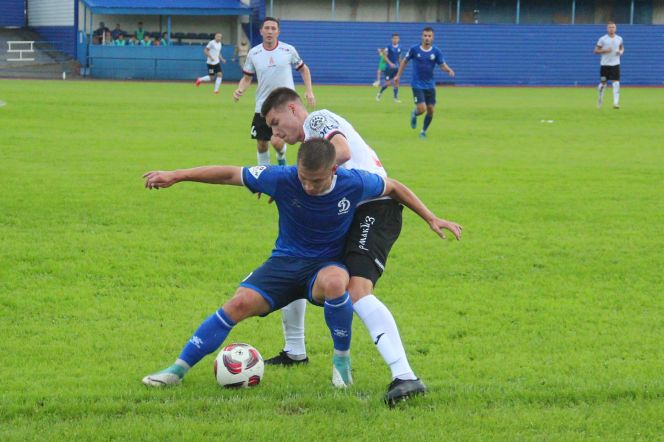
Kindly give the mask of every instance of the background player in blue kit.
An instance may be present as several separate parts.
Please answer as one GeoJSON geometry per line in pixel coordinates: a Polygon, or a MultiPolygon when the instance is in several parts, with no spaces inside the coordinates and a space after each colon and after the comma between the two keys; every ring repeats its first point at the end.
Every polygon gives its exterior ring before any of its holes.
{"type": "Polygon", "coordinates": [[[180,383],[187,371],[204,357],[219,348],[233,327],[239,322],[251,316],[264,316],[287,305],[296,299],[306,298],[311,302],[324,307],[324,315],[334,343],[333,369],[333,384],[339,388],[352,384],[350,361],[350,346],[353,309],[346,287],[349,281],[348,271],[338,262],[343,250],[346,236],[358,203],[365,200],[388,195],[422,216],[440,236],[444,237],[441,230],[446,224],[434,216],[408,188],[394,180],[358,170],[337,169],[336,152],[331,142],[323,139],[311,139],[301,145],[298,155],[298,166],[282,167],[257,166],[249,168],[229,166],[212,166],[172,171],[153,171],[145,174],[145,187],[151,189],[165,188],[182,181],[245,186],[254,193],[263,192],[275,199],[279,212],[279,233],[271,257],[243,281],[233,297],[203,322],[183,349],[175,363],[166,369],[143,378],[143,384],[157,387],[180,383]]]}
{"type": "Polygon", "coordinates": [[[420,135],[421,139],[426,137],[426,132],[432,120],[435,108],[436,100],[436,93],[434,77],[434,70],[436,65],[440,66],[441,70],[447,72],[450,77],[455,77],[455,72],[446,63],[442,53],[439,48],[432,46],[434,35],[432,27],[425,27],[422,32],[422,39],[421,44],[411,47],[399,66],[399,69],[394,79],[397,86],[400,78],[409,61],[413,59],[414,65],[414,70],[411,84],[416,107],[411,114],[410,124],[414,130],[417,126],[417,117],[426,111],[426,114],[420,135]]]}
{"type": "MultiPolygon", "coordinates": [[[[387,46],[381,54],[387,64],[387,66],[384,72],[384,83],[380,90],[376,96],[376,101],[380,100],[385,89],[392,84],[393,80],[397,73],[401,59],[402,50],[399,43],[400,39],[399,34],[395,33],[392,36],[391,44],[387,46]]],[[[401,102],[398,98],[398,84],[394,82],[393,89],[393,100],[396,102],[401,102]]]]}

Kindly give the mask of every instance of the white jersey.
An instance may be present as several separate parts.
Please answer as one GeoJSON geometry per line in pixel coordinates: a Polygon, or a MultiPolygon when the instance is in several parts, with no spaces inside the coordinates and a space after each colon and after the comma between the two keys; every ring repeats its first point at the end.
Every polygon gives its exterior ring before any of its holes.
{"type": "Polygon", "coordinates": [[[211,65],[215,65],[220,63],[220,56],[222,48],[222,44],[220,41],[219,43],[214,40],[211,40],[206,47],[208,50],[209,54],[207,58],[207,64],[211,65]]]}
{"type": "Polygon", "coordinates": [[[367,171],[379,175],[386,179],[387,174],[380,161],[376,153],[362,138],[347,120],[327,110],[318,110],[309,114],[305,121],[303,126],[305,137],[305,141],[312,138],[320,138],[331,139],[334,135],[339,134],[345,137],[349,146],[351,158],[340,166],[349,169],[358,169],[367,171]]]}
{"type": "Polygon", "coordinates": [[[623,38],[617,35],[617,34],[612,38],[607,34],[598,39],[597,46],[603,49],[611,49],[611,53],[602,54],[600,64],[603,66],[615,66],[620,64],[620,56],[618,52],[620,47],[623,43],[623,38]]]}
{"type": "Polygon", "coordinates": [[[256,105],[255,112],[260,113],[261,107],[264,101],[273,90],[280,87],[287,87],[294,90],[294,84],[292,68],[299,69],[304,65],[304,63],[293,46],[282,42],[277,42],[277,46],[271,50],[266,50],[262,44],[254,47],[250,50],[243,68],[243,72],[247,75],[257,75],[258,83],[256,94],[256,105]]]}

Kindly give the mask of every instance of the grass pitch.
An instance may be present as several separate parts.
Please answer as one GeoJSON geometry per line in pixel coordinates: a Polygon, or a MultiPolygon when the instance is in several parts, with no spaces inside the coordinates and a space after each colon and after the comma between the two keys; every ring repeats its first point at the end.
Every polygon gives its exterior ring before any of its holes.
{"type": "MultiPolygon", "coordinates": [[[[276,235],[276,209],[242,189],[187,183],[156,192],[142,189],[144,171],[212,164],[254,165],[256,145],[248,138],[254,98],[250,92],[236,105],[230,99],[234,84],[225,84],[219,97],[189,84],[100,82],[0,81],[0,198],[0,440],[45,439],[113,439],[192,440],[228,438],[251,440],[593,440],[660,439],[664,433],[664,288],[662,258],[664,247],[664,89],[622,89],[622,110],[595,109],[595,89],[439,88],[437,113],[425,141],[409,128],[410,89],[401,88],[402,104],[393,103],[388,93],[378,104],[370,87],[315,87],[319,106],[345,116],[377,151],[390,174],[409,185],[438,215],[464,224],[463,241],[441,241],[411,212],[405,216],[404,228],[376,292],[395,315],[412,365],[431,392],[391,411],[380,402],[390,375],[359,320],[355,320],[353,348],[355,387],[341,392],[330,387],[330,341],[321,310],[310,305],[306,318],[310,365],[292,369],[268,368],[259,388],[232,392],[217,387],[212,374],[212,357],[205,358],[176,389],[150,390],[139,383],[142,376],[170,364],[199,323],[232,294],[239,281],[268,256],[276,235]]],[[[263,319],[250,319],[234,329],[228,341],[248,341],[269,358],[283,345],[279,313],[263,319]]]]}

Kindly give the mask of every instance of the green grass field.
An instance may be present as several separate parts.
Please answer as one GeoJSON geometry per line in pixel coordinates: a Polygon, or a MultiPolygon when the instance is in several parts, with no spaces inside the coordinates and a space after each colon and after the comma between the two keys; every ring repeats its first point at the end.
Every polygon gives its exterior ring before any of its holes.
{"type": "MultiPolygon", "coordinates": [[[[212,374],[212,356],[203,360],[177,389],[151,390],[139,383],[143,376],[171,363],[199,323],[232,294],[239,281],[268,257],[276,234],[277,210],[242,189],[187,183],[156,192],[143,189],[143,172],[210,164],[254,165],[256,144],[249,139],[253,92],[236,105],[230,98],[234,85],[225,83],[219,96],[188,83],[0,81],[0,196],[0,439],[303,440],[661,440],[664,436],[664,89],[621,89],[622,110],[595,109],[595,89],[439,88],[437,113],[425,141],[409,128],[410,88],[402,87],[403,104],[376,101],[371,87],[316,87],[318,105],[345,116],[378,152],[390,175],[409,185],[437,214],[464,225],[463,241],[441,241],[411,212],[405,216],[403,231],[376,292],[395,315],[412,365],[431,392],[391,411],[381,401],[391,375],[356,317],[353,342],[354,387],[338,392],[330,386],[331,344],[321,309],[310,306],[307,315],[309,366],[291,369],[268,368],[260,387],[234,392],[217,387],[212,374]]],[[[249,320],[236,327],[227,341],[250,342],[268,358],[282,349],[280,314],[249,320]]]]}

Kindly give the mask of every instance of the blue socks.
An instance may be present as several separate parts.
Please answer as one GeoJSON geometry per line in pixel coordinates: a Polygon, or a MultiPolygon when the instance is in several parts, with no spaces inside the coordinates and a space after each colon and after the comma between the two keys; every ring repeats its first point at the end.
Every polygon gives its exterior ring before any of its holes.
{"type": "Polygon", "coordinates": [[[384,85],[384,87],[383,85],[379,93],[379,94],[383,95],[381,94],[386,90],[388,86],[384,85]]]}
{"type": "Polygon", "coordinates": [[[334,349],[338,351],[347,351],[350,349],[351,337],[351,329],[354,310],[348,292],[345,292],[341,297],[331,300],[326,300],[324,304],[324,315],[326,323],[330,330],[334,345],[334,349]]]}
{"type": "Polygon", "coordinates": [[[179,359],[183,360],[191,367],[197,363],[208,354],[214,352],[223,342],[230,332],[235,323],[224,312],[221,307],[219,310],[203,321],[192,337],[187,343],[180,354],[179,359]]]}
{"type": "Polygon", "coordinates": [[[394,99],[397,99],[398,97],[398,87],[394,87],[393,89],[393,93],[394,99]]]}
{"type": "Polygon", "coordinates": [[[424,119],[422,131],[425,132],[429,126],[432,120],[433,116],[428,114],[427,114],[424,119]]]}

